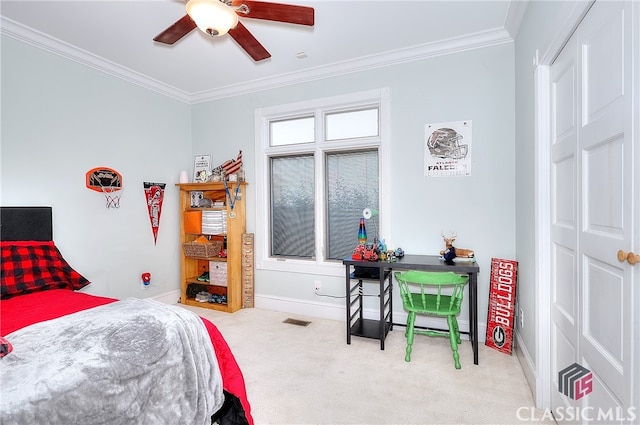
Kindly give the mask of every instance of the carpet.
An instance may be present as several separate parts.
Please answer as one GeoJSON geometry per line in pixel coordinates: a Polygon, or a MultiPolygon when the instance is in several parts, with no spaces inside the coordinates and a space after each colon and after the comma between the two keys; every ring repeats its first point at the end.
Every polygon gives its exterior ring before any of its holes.
{"type": "Polygon", "coordinates": [[[530,422],[534,414],[538,424],[554,424],[552,420],[540,420],[542,412],[534,408],[533,397],[517,358],[499,352],[481,344],[479,348],[479,365],[474,365],[471,344],[465,340],[459,348],[462,369],[455,370],[448,339],[416,335],[410,363],[404,361],[406,342],[403,326],[395,326],[385,341],[385,350],[380,350],[379,340],[353,337],[350,345],[346,345],[346,326],[344,322],[300,316],[253,308],[230,314],[202,308],[184,306],[216,324],[228,342],[244,374],[249,399],[256,424],[508,424],[530,422]],[[305,326],[297,325],[297,321],[310,322],[305,326]]]}

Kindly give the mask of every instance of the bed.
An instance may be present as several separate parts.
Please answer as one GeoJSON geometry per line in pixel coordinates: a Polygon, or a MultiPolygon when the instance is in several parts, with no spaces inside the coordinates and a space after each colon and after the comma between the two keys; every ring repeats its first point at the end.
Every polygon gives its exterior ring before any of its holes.
{"type": "Polygon", "coordinates": [[[52,207],[0,207],[0,245],[2,249],[0,311],[0,424],[42,423],[70,425],[75,424],[253,424],[243,375],[225,339],[213,323],[179,306],[171,306],[149,299],[117,299],[92,295],[78,291],[90,283],[67,263],[53,241],[52,207]]]}

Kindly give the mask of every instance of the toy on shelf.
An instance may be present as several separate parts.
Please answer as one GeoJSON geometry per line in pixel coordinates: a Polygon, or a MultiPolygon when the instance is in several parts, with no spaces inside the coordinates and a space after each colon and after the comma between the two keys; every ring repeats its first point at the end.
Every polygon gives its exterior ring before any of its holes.
{"type": "Polygon", "coordinates": [[[451,235],[448,237],[441,233],[445,243],[445,249],[440,251],[440,255],[444,258],[445,261],[453,261],[454,258],[474,258],[475,254],[473,250],[461,248],[455,248],[452,243],[456,240],[457,234],[451,231],[451,235]]]}
{"type": "Polygon", "coordinates": [[[232,181],[230,182],[244,181],[245,179],[243,167],[243,161],[242,150],[240,150],[236,159],[232,159],[228,160],[211,170],[211,181],[217,182],[222,181],[232,181]]]}

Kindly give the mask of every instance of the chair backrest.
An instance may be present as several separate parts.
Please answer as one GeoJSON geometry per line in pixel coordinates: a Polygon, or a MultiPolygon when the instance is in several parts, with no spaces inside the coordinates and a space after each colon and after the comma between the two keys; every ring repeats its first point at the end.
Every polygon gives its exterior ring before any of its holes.
{"type": "Polygon", "coordinates": [[[453,313],[459,312],[463,297],[463,293],[464,287],[468,280],[468,275],[459,275],[452,272],[432,272],[411,270],[403,273],[399,272],[395,272],[395,276],[399,286],[402,299],[405,307],[422,310],[426,312],[439,312],[443,309],[453,313]],[[443,288],[452,288],[450,293],[443,294],[443,288]],[[411,291],[411,287],[419,288],[419,292],[411,291]],[[442,306],[442,302],[447,303],[442,306]]]}

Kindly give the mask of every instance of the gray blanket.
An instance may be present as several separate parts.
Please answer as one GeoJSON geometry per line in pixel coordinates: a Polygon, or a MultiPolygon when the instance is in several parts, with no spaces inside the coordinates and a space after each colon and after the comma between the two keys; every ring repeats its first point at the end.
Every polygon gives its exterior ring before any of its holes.
{"type": "Polygon", "coordinates": [[[30,326],[5,336],[13,344],[13,352],[0,360],[0,424],[58,424],[63,425],[120,424],[211,424],[211,415],[221,407],[223,400],[222,380],[210,338],[200,318],[188,310],[146,299],[127,299],[30,326]]]}

